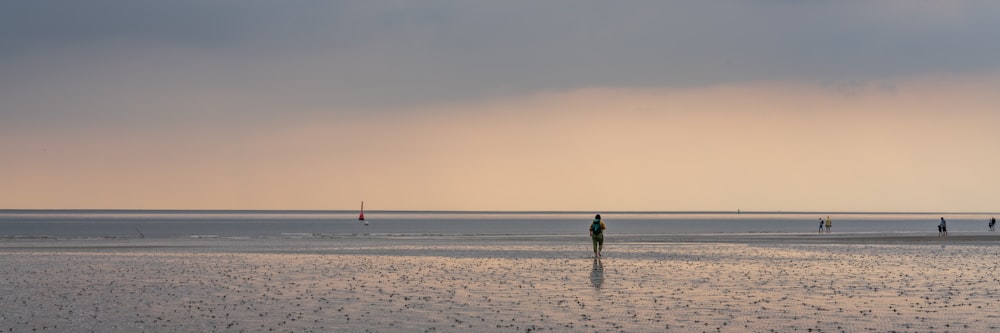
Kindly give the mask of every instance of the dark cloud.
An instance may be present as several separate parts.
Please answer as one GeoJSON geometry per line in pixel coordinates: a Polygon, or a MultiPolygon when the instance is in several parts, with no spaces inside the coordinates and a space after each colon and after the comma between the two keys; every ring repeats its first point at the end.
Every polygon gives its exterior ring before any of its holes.
{"type": "Polygon", "coordinates": [[[345,1],[93,1],[0,1],[0,102],[5,118],[50,116],[63,118],[70,108],[82,117],[134,115],[181,118],[190,115],[177,107],[192,107],[200,101],[213,101],[189,113],[254,114],[351,107],[365,108],[447,100],[470,99],[599,86],[640,87],[657,86],[680,87],[771,80],[794,80],[810,82],[891,82],[894,78],[941,72],[976,73],[1000,69],[1000,44],[992,42],[1000,28],[1000,4],[994,2],[824,1],[665,2],[655,1],[614,2],[592,1],[345,1]],[[137,105],[147,105],[146,112],[136,112],[137,105]]]}
{"type": "Polygon", "coordinates": [[[220,47],[234,47],[253,40],[265,34],[277,22],[300,11],[309,10],[303,6],[286,5],[272,1],[200,1],[194,0],[150,1],[99,0],[89,1],[13,1],[0,3],[0,40],[5,44],[0,55],[7,57],[29,53],[42,49],[58,46],[84,48],[89,45],[106,45],[115,43],[126,45],[161,44],[187,45],[207,48],[220,47]]]}

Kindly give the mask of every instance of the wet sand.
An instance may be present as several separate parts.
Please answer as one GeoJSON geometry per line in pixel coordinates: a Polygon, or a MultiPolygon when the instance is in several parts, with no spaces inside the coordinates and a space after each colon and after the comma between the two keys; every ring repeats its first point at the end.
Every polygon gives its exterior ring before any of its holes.
{"type": "Polygon", "coordinates": [[[639,235],[616,238],[611,234],[602,261],[591,259],[589,239],[577,237],[326,237],[295,239],[226,239],[0,240],[0,332],[189,332],[193,331],[260,332],[421,332],[425,331],[566,332],[672,331],[691,332],[863,332],[978,332],[1000,330],[1000,244],[996,235],[956,235],[946,239],[930,236],[841,235],[825,237],[798,235],[653,236],[639,235]]]}

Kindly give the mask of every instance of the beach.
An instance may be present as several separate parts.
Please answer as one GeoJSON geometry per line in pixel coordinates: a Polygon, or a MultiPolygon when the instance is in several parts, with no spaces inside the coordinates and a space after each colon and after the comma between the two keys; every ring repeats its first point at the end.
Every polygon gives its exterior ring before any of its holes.
{"type": "Polygon", "coordinates": [[[23,332],[272,332],[432,332],[436,331],[553,332],[634,332],[657,331],[706,332],[864,332],[979,332],[1000,329],[998,256],[1000,239],[992,234],[943,237],[885,235],[841,235],[826,237],[799,235],[621,236],[609,235],[602,260],[593,259],[586,236],[344,236],[314,235],[269,239],[194,237],[179,239],[4,239],[0,245],[0,331],[23,332]]]}

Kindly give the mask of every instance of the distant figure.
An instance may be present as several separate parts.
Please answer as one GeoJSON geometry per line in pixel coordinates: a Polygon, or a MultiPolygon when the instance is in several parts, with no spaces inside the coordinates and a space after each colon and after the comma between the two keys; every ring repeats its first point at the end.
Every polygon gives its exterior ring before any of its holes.
{"type": "Polygon", "coordinates": [[[830,233],[832,228],[832,221],[830,217],[828,216],[825,222],[826,233],[830,233]]]}
{"type": "Polygon", "coordinates": [[[824,222],[823,218],[819,218],[819,226],[818,233],[822,234],[824,229],[824,222]]]}
{"type": "Polygon", "coordinates": [[[948,236],[946,221],[943,217],[940,217],[940,222],[938,226],[939,234],[939,236],[948,236]]]}
{"type": "Polygon", "coordinates": [[[589,229],[590,235],[592,239],[593,243],[593,247],[595,258],[600,258],[604,240],[603,231],[607,228],[600,215],[601,214],[596,214],[594,219],[589,229]]]}
{"type": "Polygon", "coordinates": [[[995,231],[995,227],[996,221],[995,217],[991,217],[991,219],[988,225],[990,231],[995,231]]]}

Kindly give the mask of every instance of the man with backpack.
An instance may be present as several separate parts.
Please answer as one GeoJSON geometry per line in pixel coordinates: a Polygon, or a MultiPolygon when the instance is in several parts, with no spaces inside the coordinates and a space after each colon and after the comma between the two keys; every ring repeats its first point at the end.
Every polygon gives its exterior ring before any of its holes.
{"type": "Polygon", "coordinates": [[[593,241],[594,253],[596,258],[600,258],[604,240],[603,231],[607,228],[600,215],[601,214],[596,214],[594,219],[589,229],[590,235],[593,241]]]}

